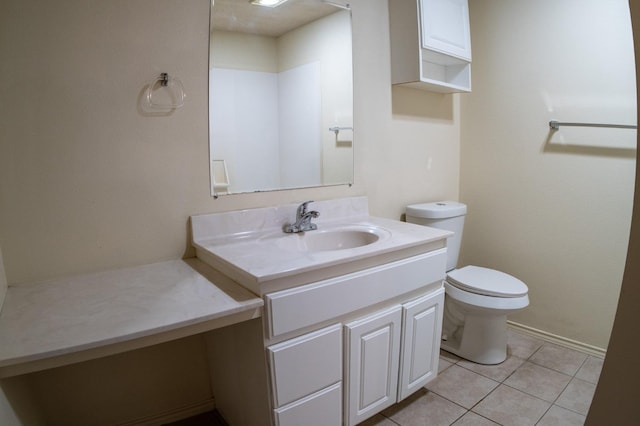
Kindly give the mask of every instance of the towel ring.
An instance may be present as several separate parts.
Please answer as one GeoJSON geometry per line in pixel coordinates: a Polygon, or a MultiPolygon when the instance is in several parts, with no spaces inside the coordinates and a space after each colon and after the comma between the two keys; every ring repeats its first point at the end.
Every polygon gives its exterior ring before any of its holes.
{"type": "Polygon", "coordinates": [[[170,77],[167,73],[162,73],[149,83],[146,92],[146,102],[149,107],[162,109],[171,108],[181,108],[185,104],[186,94],[183,83],[178,79],[174,77],[170,77]],[[158,92],[162,88],[164,92],[168,93],[166,100],[160,100],[154,99],[154,93],[158,92]]]}

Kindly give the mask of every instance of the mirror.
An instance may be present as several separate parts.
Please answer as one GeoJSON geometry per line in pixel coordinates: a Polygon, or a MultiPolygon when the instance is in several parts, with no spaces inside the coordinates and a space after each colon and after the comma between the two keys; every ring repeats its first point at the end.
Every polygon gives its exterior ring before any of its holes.
{"type": "Polygon", "coordinates": [[[214,0],[211,15],[209,74],[209,144],[212,196],[227,194],[331,185],[351,184],[353,180],[353,100],[351,14],[348,7],[323,0],[288,0],[276,7],[265,7],[251,4],[251,0],[214,0]]]}

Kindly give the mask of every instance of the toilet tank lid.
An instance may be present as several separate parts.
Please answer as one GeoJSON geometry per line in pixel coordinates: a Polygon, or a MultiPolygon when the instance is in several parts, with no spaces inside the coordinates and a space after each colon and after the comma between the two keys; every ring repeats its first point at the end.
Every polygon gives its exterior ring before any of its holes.
{"type": "Polygon", "coordinates": [[[416,204],[410,205],[406,207],[406,215],[408,216],[431,219],[437,219],[450,218],[465,215],[467,209],[466,205],[458,202],[450,201],[438,201],[440,202],[435,202],[416,204]]]}

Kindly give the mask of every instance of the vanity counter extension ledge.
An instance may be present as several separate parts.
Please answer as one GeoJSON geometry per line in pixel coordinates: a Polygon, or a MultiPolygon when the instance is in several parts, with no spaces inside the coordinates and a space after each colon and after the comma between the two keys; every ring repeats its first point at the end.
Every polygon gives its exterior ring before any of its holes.
{"type": "Polygon", "coordinates": [[[198,259],[194,258],[164,262],[9,287],[0,314],[0,378],[18,375],[102,357],[173,340],[259,317],[262,313],[263,300],[227,278],[198,259]]]}

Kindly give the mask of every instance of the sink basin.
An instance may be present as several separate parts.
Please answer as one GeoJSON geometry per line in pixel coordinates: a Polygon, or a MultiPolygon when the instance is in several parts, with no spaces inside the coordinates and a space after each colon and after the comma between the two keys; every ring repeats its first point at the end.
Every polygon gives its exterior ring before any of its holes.
{"type": "Polygon", "coordinates": [[[341,199],[320,201],[313,205],[313,209],[321,212],[320,218],[315,221],[319,229],[297,234],[283,233],[283,225],[292,221],[296,216],[298,204],[199,215],[191,217],[192,238],[197,257],[254,293],[260,295],[338,276],[362,270],[372,266],[385,264],[424,252],[443,248],[450,233],[442,230],[369,215],[366,197],[350,197],[341,199]]]}
{"type": "Polygon", "coordinates": [[[275,238],[275,243],[277,247],[284,250],[300,252],[328,251],[352,249],[369,245],[390,236],[390,232],[380,228],[364,226],[349,226],[345,227],[322,229],[294,234],[281,234],[275,238]]]}

